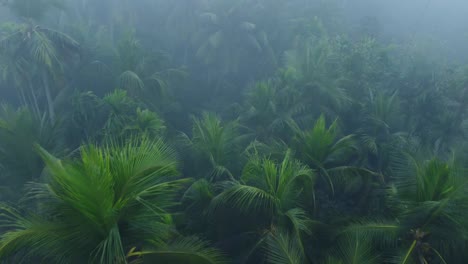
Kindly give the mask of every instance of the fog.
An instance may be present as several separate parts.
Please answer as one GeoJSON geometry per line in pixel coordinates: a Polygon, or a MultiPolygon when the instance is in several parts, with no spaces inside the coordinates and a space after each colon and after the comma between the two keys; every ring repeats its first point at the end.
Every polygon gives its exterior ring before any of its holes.
{"type": "Polygon", "coordinates": [[[468,263],[468,0],[0,0],[0,263],[115,264],[157,263],[173,264],[448,264],[468,263]]]}
{"type": "Polygon", "coordinates": [[[353,24],[358,24],[360,19],[367,16],[376,18],[379,26],[380,32],[389,41],[407,41],[417,38],[422,38],[431,39],[435,44],[443,48],[442,52],[446,52],[453,59],[461,57],[466,58],[466,53],[464,47],[468,39],[468,24],[466,23],[468,10],[468,2],[461,0],[450,0],[446,1],[438,0],[419,0],[405,1],[401,0],[389,1],[379,0],[373,1],[358,0],[354,1],[347,1],[345,5],[344,12],[353,24]]]}

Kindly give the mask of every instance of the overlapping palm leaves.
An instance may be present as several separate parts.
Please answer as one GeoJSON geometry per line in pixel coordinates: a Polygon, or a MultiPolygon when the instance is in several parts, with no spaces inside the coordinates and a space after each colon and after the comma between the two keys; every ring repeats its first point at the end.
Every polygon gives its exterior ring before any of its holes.
{"type": "Polygon", "coordinates": [[[127,96],[127,92],[124,90],[115,90],[114,92],[109,94],[102,99],[104,108],[100,110],[108,114],[103,131],[105,135],[112,137],[118,137],[125,138],[134,135],[144,135],[152,137],[158,137],[162,136],[165,130],[164,121],[156,113],[149,110],[140,108],[138,104],[131,98],[127,96]]]}
{"type": "Polygon", "coordinates": [[[303,93],[313,104],[313,106],[320,106],[317,110],[327,112],[336,113],[346,108],[350,104],[351,100],[343,84],[346,78],[338,63],[340,54],[335,41],[327,36],[319,19],[315,18],[311,23],[312,29],[308,31],[313,33],[311,36],[298,35],[295,40],[293,48],[285,52],[286,65],[290,71],[295,73],[295,78],[303,93]]]}
{"type": "Polygon", "coordinates": [[[252,254],[259,246],[265,247],[267,251],[266,256],[275,263],[291,263],[289,262],[281,262],[281,259],[289,259],[288,255],[294,255],[296,259],[305,259],[301,235],[311,233],[316,222],[312,221],[301,204],[304,199],[313,199],[315,176],[312,170],[293,158],[289,150],[283,160],[278,163],[267,158],[252,157],[244,168],[240,182],[234,181],[225,183],[225,190],[212,199],[211,210],[215,212],[222,207],[235,208],[243,215],[257,216],[259,222],[257,228],[260,233],[258,242],[251,251],[252,254]],[[283,248],[279,252],[277,248],[283,248]],[[283,245],[288,245],[285,249],[283,245]]]}
{"type": "Polygon", "coordinates": [[[201,119],[193,118],[192,134],[190,138],[184,134],[182,136],[185,143],[191,146],[192,150],[201,158],[200,163],[208,164],[209,170],[205,172],[205,176],[213,180],[217,180],[223,177],[234,178],[233,170],[236,170],[239,162],[241,145],[247,136],[241,136],[238,121],[234,121],[223,123],[219,117],[212,113],[204,113],[201,119]]]}
{"type": "Polygon", "coordinates": [[[374,170],[384,173],[389,173],[388,169],[394,157],[399,155],[399,152],[403,151],[403,146],[409,146],[411,141],[408,134],[398,131],[401,129],[398,125],[401,114],[398,98],[396,92],[389,96],[383,93],[374,94],[370,92],[369,100],[364,106],[362,117],[362,127],[357,131],[358,137],[365,152],[367,152],[369,164],[374,170]]]}
{"type": "Polygon", "coordinates": [[[377,174],[357,164],[355,166],[349,165],[356,157],[358,153],[355,140],[353,135],[348,135],[341,138],[338,137],[338,124],[336,120],[327,128],[325,118],[322,114],[316,122],[312,129],[303,131],[295,124],[293,128],[295,129],[294,145],[300,160],[307,164],[312,168],[317,170],[318,175],[327,181],[332,192],[334,192],[334,186],[331,174],[340,175],[350,175],[357,174],[362,176],[377,175],[377,174]]]}
{"type": "Polygon", "coordinates": [[[361,236],[357,233],[349,233],[342,236],[337,242],[337,246],[333,248],[329,255],[324,260],[318,263],[329,264],[374,264],[381,263],[380,255],[375,251],[371,240],[366,239],[361,236]]]}
{"type": "Polygon", "coordinates": [[[222,74],[236,72],[240,69],[242,62],[246,55],[260,53],[269,46],[268,39],[265,33],[258,29],[256,25],[246,17],[240,11],[245,1],[239,1],[234,3],[229,1],[217,1],[215,10],[211,10],[200,14],[200,21],[207,26],[195,36],[195,41],[199,43],[199,47],[196,52],[196,56],[204,60],[205,63],[215,65],[222,74]]]}
{"type": "Polygon", "coordinates": [[[74,142],[79,143],[83,140],[102,140],[104,136],[113,139],[126,139],[133,136],[140,136],[159,137],[163,136],[166,128],[164,122],[157,113],[145,108],[143,104],[137,102],[132,98],[128,96],[126,90],[116,90],[99,99],[93,92],[77,93],[73,96],[72,100],[73,108],[69,109],[65,115],[70,118],[68,120],[71,135],[75,135],[74,142]]]}
{"type": "Polygon", "coordinates": [[[117,84],[120,89],[124,89],[128,91],[130,95],[139,96],[143,98],[147,97],[146,103],[151,104],[161,109],[161,105],[167,105],[172,93],[169,89],[171,80],[175,78],[182,79],[188,74],[181,68],[168,68],[166,64],[167,58],[161,53],[156,56],[148,54],[142,47],[133,32],[127,32],[123,37],[117,46],[118,70],[117,84]]]}
{"type": "Polygon", "coordinates": [[[282,138],[287,137],[290,131],[290,124],[295,122],[294,120],[305,110],[305,106],[301,99],[301,94],[295,89],[278,79],[273,79],[269,81],[258,83],[247,92],[245,105],[246,111],[242,114],[241,119],[247,126],[254,130],[256,137],[260,140],[269,140],[274,134],[282,138]]]}
{"type": "Polygon", "coordinates": [[[11,186],[2,191],[3,199],[20,198],[18,192],[26,182],[39,177],[44,165],[40,158],[34,150],[33,143],[39,143],[46,147],[52,152],[56,154],[62,153],[64,147],[63,143],[62,132],[57,124],[51,125],[45,117],[39,118],[26,108],[15,109],[11,106],[3,104],[0,108],[0,173],[2,177],[2,185],[11,186]]]}
{"type": "Polygon", "coordinates": [[[468,183],[464,176],[464,171],[459,168],[455,160],[443,161],[437,158],[433,158],[429,160],[423,160],[413,155],[405,155],[394,166],[393,182],[388,189],[388,204],[392,210],[386,220],[371,221],[367,220],[360,224],[352,225],[347,230],[351,232],[357,232],[366,240],[370,239],[379,245],[374,249],[385,252],[389,263],[405,264],[410,263],[429,263],[434,260],[443,263],[454,263],[460,260],[451,258],[461,255],[452,254],[454,249],[462,250],[467,226],[466,219],[466,191],[468,183]]]}
{"type": "Polygon", "coordinates": [[[195,240],[179,240],[169,243],[176,235],[171,227],[172,220],[168,211],[175,203],[176,193],[190,180],[177,178],[177,162],[173,153],[161,140],[133,139],[123,145],[111,144],[101,147],[90,145],[82,147],[79,159],[60,161],[40,147],[36,147],[47,165],[47,181],[43,183],[31,183],[27,198],[33,207],[26,214],[7,206],[2,206],[2,227],[9,229],[0,237],[0,257],[3,259],[19,257],[24,261],[30,261],[36,257],[47,259],[60,263],[126,263],[127,258],[133,259],[138,257],[156,259],[184,259],[190,263],[218,263],[221,255],[213,250],[206,249],[206,244],[201,244],[195,240]],[[20,255],[24,250],[28,250],[26,254],[20,255]]]}
{"type": "MultiPolygon", "coordinates": [[[[0,52],[5,56],[11,57],[9,61],[11,72],[17,73],[20,77],[21,83],[14,83],[21,85],[27,84],[30,89],[31,97],[36,99],[35,104],[30,107],[37,107],[37,91],[33,91],[31,80],[37,80],[41,82],[48,108],[48,113],[52,122],[55,122],[55,110],[54,103],[55,93],[53,85],[55,81],[63,80],[64,62],[69,62],[78,52],[79,48],[79,44],[69,36],[65,34],[55,30],[37,25],[30,21],[28,24],[18,24],[16,30],[0,40],[0,52]]],[[[25,88],[17,88],[21,91],[25,88]]]]}

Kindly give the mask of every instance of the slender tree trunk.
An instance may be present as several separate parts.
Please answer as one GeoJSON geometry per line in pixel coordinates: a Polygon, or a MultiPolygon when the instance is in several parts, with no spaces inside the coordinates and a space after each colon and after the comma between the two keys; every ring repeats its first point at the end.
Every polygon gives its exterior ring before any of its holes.
{"type": "Polygon", "coordinates": [[[33,102],[34,106],[33,104],[37,117],[40,119],[41,117],[41,113],[37,99],[37,97],[33,88],[31,80],[28,80],[28,85],[31,92],[33,102]]]}
{"type": "Polygon", "coordinates": [[[42,78],[47,100],[48,108],[49,112],[50,120],[52,124],[55,123],[55,112],[52,97],[49,84],[48,75],[46,71],[44,71],[42,78]]]}
{"type": "Polygon", "coordinates": [[[28,106],[27,98],[26,97],[22,87],[20,87],[16,90],[18,91],[19,89],[19,95],[18,95],[20,99],[21,103],[21,105],[26,106],[28,106]]]}

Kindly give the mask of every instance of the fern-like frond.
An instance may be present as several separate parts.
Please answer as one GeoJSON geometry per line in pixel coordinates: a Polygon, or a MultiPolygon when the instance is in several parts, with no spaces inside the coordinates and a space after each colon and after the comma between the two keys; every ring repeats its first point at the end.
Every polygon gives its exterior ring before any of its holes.
{"type": "Polygon", "coordinates": [[[136,256],[142,259],[137,263],[176,263],[199,264],[219,264],[226,263],[226,258],[219,250],[209,246],[207,242],[194,237],[187,237],[185,238],[180,238],[161,246],[160,243],[156,243],[156,249],[151,249],[140,252],[133,252],[128,255],[128,257],[136,256]]]}
{"type": "Polygon", "coordinates": [[[275,264],[302,264],[306,263],[304,254],[301,247],[299,243],[299,238],[293,235],[280,231],[273,234],[269,234],[266,241],[266,246],[265,246],[268,263],[275,264]]]}

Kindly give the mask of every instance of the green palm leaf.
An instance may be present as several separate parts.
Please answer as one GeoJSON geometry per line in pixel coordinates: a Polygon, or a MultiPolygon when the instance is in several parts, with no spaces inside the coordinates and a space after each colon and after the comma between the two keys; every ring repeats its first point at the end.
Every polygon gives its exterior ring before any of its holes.
{"type": "Polygon", "coordinates": [[[189,180],[173,178],[178,174],[174,153],[161,141],[134,138],[123,144],[114,142],[102,147],[91,145],[82,147],[80,159],[62,161],[56,158],[40,147],[36,147],[47,166],[48,182],[31,184],[29,193],[26,198],[36,202],[38,206],[37,216],[22,216],[17,213],[3,214],[3,220],[7,228],[15,227],[5,232],[0,241],[0,257],[13,257],[23,250],[30,250],[32,256],[62,260],[66,263],[83,260],[93,263],[112,263],[124,261],[126,250],[147,240],[163,241],[168,238],[171,231],[171,215],[166,211],[176,204],[176,195],[189,180]]]}
{"type": "Polygon", "coordinates": [[[142,259],[137,263],[176,263],[199,264],[217,264],[226,263],[225,258],[219,250],[209,247],[208,243],[197,238],[191,237],[181,238],[164,245],[159,245],[155,250],[147,250],[130,254],[128,256],[138,256],[142,259]]]}
{"type": "Polygon", "coordinates": [[[266,242],[266,252],[268,263],[275,264],[301,264],[306,263],[303,252],[301,251],[301,247],[298,243],[298,238],[295,237],[283,232],[279,232],[277,233],[268,235],[266,242]]]}

